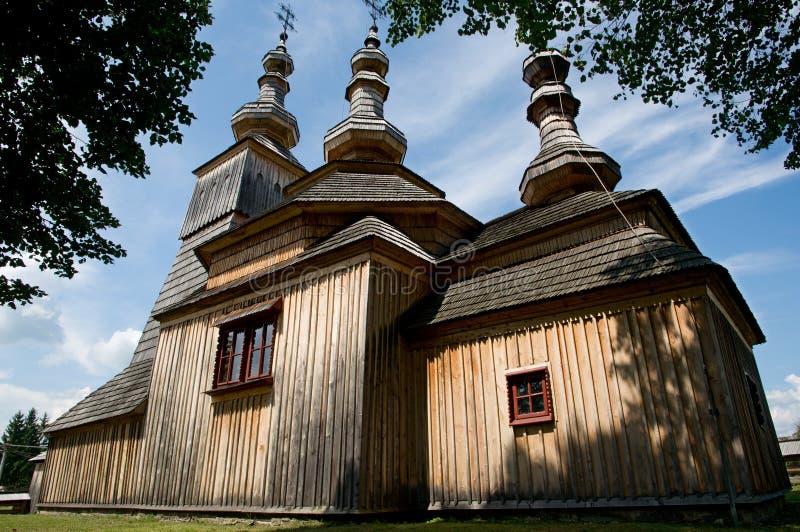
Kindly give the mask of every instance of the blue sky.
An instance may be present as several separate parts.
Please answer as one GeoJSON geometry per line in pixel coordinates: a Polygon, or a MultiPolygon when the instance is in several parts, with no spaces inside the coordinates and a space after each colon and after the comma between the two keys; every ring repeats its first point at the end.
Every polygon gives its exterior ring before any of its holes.
{"type": "MultiPolygon", "coordinates": [[[[279,28],[273,14],[277,1],[226,0],[214,6],[215,23],[201,34],[216,50],[203,79],[196,82],[188,101],[198,120],[184,130],[184,144],[147,149],[152,175],[144,181],[114,174],[99,177],[106,201],[123,225],[109,234],[126,248],[129,255],[112,266],[87,263],[73,280],[58,279],[34,269],[25,272],[25,278],[40,283],[50,296],[20,310],[0,309],[0,422],[4,423],[17,410],[35,407],[57,416],[127,365],[148,314],[178,248],[177,236],[195,181],[192,170],[233,143],[229,120],[240,105],[257,97],[262,55],[276,44],[279,28]]],[[[677,109],[643,104],[635,98],[614,102],[615,82],[607,77],[580,84],[573,72],[571,84],[582,105],[577,122],[584,140],[605,150],[621,164],[623,177],[617,189],[660,188],[672,203],[703,253],[728,267],[764,329],[768,341],[755,351],[778,434],[788,433],[800,418],[800,359],[796,351],[798,336],[795,322],[800,310],[800,290],[796,281],[800,260],[796,199],[800,196],[800,172],[787,172],[781,165],[788,148],[783,144],[759,155],[747,155],[733,140],[712,138],[710,113],[686,97],[677,109]]],[[[387,78],[391,88],[385,114],[409,139],[405,165],[446,191],[448,198],[483,221],[520,207],[518,185],[525,168],[538,151],[538,131],[524,119],[530,90],[521,80],[521,65],[528,52],[515,45],[512,32],[493,31],[488,37],[457,37],[455,19],[434,34],[409,41],[393,49],[384,45],[392,63],[387,78]]],[[[371,21],[358,0],[319,2],[295,0],[298,33],[291,34],[287,44],[296,64],[286,105],[297,118],[302,139],[293,153],[310,169],[323,163],[322,139],[326,131],[347,115],[344,90],[350,76],[349,58],[361,44],[371,21]]]]}

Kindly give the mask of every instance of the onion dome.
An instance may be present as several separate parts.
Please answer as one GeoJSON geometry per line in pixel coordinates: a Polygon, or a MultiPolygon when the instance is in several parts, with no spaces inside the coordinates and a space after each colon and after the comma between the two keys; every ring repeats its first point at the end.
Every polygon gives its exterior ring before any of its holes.
{"type": "Polygon", "coordinates": [[[262,62],[265,73],[258,81],[260,90],[257,101],[244,104],[233,116],[231,122],[234,137],[237,141],[249,136],[264,135],[287,149],[296,146],[299,140],[299,133],[296,118],[284,108],[284,99],[290,88],[287,78],[293,71],[293,61],[286,48],[287,33],[283,32],[280,36],[280,41],[276,48],[270,51],[263,57],[262,62]]]}
{"type": "Polygon", "coordinates": [[[556,51],[542,51],[528,57],[523,64],[523,79],[533,90],[526,117],[540,130],[540,151],[527,168],[520,185],[522,201],[531,206],[546,205],[585,191],[613,190],[621,177],[619,164],[602,151],[583,142],[574,123],[580,107],[580,101],[574,97],[570,87],[564,83],[571,65],[566,58],[556,51]]]}
{"type": "Polygon", "coordinates": [[[351,59],[352,77],[345,91],[345,97],[350,103],[350,111],[348,117],[328,131],[324,140],[325,161],[356,159],[399,163],[403,160],[407,147],[407,143],[404,134],[393,125],[384,119],[383,106],[389,92],[389,86],[385,79],[389,66],[388,56],[380,49],[380,41],[377,36],[377,27],[373,24],[364,43],[364,47],[355,52],[351,59]]]}

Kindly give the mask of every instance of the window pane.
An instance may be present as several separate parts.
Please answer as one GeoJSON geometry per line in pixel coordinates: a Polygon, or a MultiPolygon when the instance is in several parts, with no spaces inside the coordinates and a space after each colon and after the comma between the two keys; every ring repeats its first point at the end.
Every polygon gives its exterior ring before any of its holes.
{"type": "Polygon", "coordinates": [[[532,391],[531,393],[542,393],[543,389],[542,382],[541,380],[535,380],[530,382],[532,391]]]}
{"type": "Polygon", "coordinates": [[[517,403],[518,407],[518,414],[527,414],[531,413],[531,409],[530,398],[522,398],[524,399],[519,399],[517,403]]]}
{"type": "Polygon", "coordinates": [[[545,403],[543,395],[537,395],[532,397],[533,403],[533,412],[539,413],[541,412],[545,412],[545,403]]]}
{"type": "Polygon", "coordinates": [[[274,322],[269,322],[266,327],[265,342],[268,345],[272,345],[273,341],[274,331],[274,322]]]}
{"type": "Polygon", "coordinates": [[[263,333],[263,327],[258,327],[254,332],[253,336],[252,345],[252,349],[259,349],[262,347],[263,333]]]}
{"type": "Polygon", "coordinates": [[[519,396],[523,396],[528,395],[527,387],[527,383],[526,382],[516,383],[516,395],[519,396]]]}
{"type": "Polygon", "coordinates": [[[230,381],[238,381],[240,377],[241,363],[242,357],[241,355],[237,355],[233,357],[231,367],[231,376],[230,381]]]}
{"type": "Polygon", "coordinates": [[[220,358],[220,364],[218,382],[227,382],[229,379],[228,375],[229,363],[230,358],[225,357],[220,358]]]}
{"type": "Polygon", "coordinates": [[[258,349],[253,349],[250,363],[249,376],[250,378],[257,377],[261,373],[260,369],[261,365],[262,350],[258,349]]]}
{"type": "Polygon", "coordinates": [[[243,352],[244,342],[244,331],[237,331],[235,335],[234,354],[239,355],[243,352]]]}
{"type": "Polygon", "coordinates": [[[227,333],[223,350],[223,354],[230,355],[230,350],[232,347],[233,343],[234,333],[231,331],[227,333]]]}
{"type": "Polygon", "coordinates": [[[266,374],[270,371],[270,364],[272,348],[271,346],[267,346],[263,351],[263,361],[261,374],[266,374]]]}

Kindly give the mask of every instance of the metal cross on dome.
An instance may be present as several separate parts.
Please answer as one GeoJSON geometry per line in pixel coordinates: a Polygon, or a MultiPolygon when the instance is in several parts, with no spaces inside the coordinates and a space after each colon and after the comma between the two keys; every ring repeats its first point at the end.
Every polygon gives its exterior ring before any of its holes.
{"type": "Polygon", "coordinates": [[[372,20],[373,26],[377,26],[377,19],[386,16],[386,11],[385,6],[383,0],[362,0],[369,9],[372,20]]]}
{"type": "Polygon", "coordinates": [[[297,18],[289,5],[282,3],[279,6],[279,10],[274,12],[278,19],[283,25],[283,34],[286,34],[287,30],[290,30],[296,32],[293,22],[297,18]]]}

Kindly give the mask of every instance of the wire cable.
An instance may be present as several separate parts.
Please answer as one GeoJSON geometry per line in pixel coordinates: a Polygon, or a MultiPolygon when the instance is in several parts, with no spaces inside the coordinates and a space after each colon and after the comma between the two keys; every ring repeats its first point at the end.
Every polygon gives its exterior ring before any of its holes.
{"type": "MultiPolygon", "coordinates": [[[[636,231],[634,227],[627,217],[618,205],[611,192],[597,172],[587,160],[581,151],[574,137],[571,141],[573,147],[581,159],[588,167],[597,179],[612,204],[616,209],[632,233],[646,253],[652,257],[659,269],[664,269],[664,265],[636,231]]],[[[552,53],[549,57],[554,75],[554,79],[558,82],[558,75],[554,63],[552,53]]],[[[561,91],[557,91],[562,116],[566,116],[561,95],[561,91]]]]}

